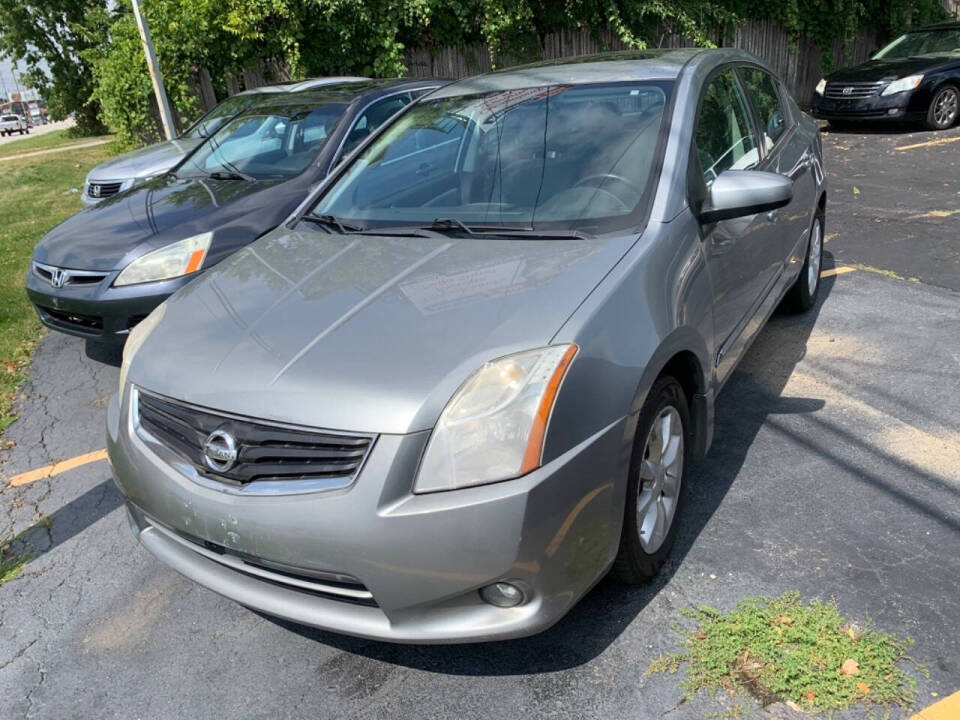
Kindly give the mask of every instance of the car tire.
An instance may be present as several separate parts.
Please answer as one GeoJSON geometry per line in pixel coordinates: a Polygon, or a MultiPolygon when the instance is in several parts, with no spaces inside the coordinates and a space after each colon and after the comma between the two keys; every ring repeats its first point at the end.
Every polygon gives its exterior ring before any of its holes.
{"type": "Polygon", "coordinates": [[[674,543],[687,492],[683,474],[692,462],[693,438],[689,409],[683,387],[672,376],[662,376],[654,384],[639,414],[630,465],[624,516],[618,553],[612,568],[613,577],[626,584],[639,584],[655,576],[663,565],[674,543]],[[663,452],[663,438],[665,432],[667,436],[667,458],[663,452]]]}
{"type": "Polygon", "coordinates": [[[781,307],[788,312],[796,313],[805,312],[816,304],[821,282],[823,241],[824,233],[824,212],[818,208],[811,225],[804,262],[799,275],[784,297],[781,307]]]}
{"type": "Polygon", "coordinates": [[[936,91],[928,109],[925,124],[929,130],[946,130],[955,123],[960,112],[960,91],[955,85],[944,85],[936,91]]]}

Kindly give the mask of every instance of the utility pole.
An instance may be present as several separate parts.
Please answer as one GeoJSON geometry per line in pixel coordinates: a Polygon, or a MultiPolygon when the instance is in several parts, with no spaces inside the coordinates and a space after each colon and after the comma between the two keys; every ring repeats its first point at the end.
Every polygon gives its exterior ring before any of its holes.
{"type": "Polygon", "coordinates": [[[169,140],[174,138],[174,124],[173,117],[165,90],[162,77],[154,50],[152,39],[146,19],[142,15],[138,0],[131,0],[135,17],[144,47],[146,58],[166,137],[169,140]]]}

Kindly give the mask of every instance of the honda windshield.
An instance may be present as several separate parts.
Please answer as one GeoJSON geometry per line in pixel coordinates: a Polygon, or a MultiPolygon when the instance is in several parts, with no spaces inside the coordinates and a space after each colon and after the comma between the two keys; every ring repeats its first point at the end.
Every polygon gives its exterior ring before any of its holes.
{"type": "Polygon", "coordinates": [[[589,231],[631,224],[632,215],[646,196],[651,177],[664,108],[672,84],[666,82],[631,82],[573,86],[561,85],[428,99],[415,104],[351,161],[350,167],[310,211],[314,217],[333,217],[343,223],[365,227],[434,226],[438,220],[449,229],[479,227],[578,229],[589,231]]]}
{"type": "Polygon", "coordinates": [[[189,128],[184,132],[182,137],[192,139],[202,139],[210,136],[224,123],[235,115],[251,107],[258,101],[263,99],[263,95],[256,93],[245,93],[228,98],[200,118],[189,128]]]}
{"type": "Polygon", "coordinates": [[[227,122],[176,170],[179,177],[194,177],[215,175],[253,179],[281,178],[292,177],[302,172],[316,157],[334,131],[346,108],[345,103],[330,103],[319,106],[263,110],[241,115],[227,122]]]}

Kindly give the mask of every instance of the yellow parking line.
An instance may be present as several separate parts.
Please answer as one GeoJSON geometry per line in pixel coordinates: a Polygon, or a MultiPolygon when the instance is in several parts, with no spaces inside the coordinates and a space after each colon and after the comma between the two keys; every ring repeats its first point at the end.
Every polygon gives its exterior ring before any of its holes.
{"type": "Polygon", "coordinates": [[[957,720],[960,716],[960,692],[957,692],[922,710],[918,713],[912,716],[910,720],[957,720]]]}
{"type": "Polygon", "coordinates": [[[77,456],[73,458],[55,463],[14,476],[10,480],[9,485],[14,487],[28,484],[37,480],[55,476],[72,469],[91,463],[106,459],[107,455],[105,448],[96,451],[77,456]]]}
{"type": "Polygon", "coordinates": [[[821,277],[829,277],[842,274],[853,272],[857,270],[857,268],[850,266],[841,266],[833,268],[824,270],[821,273],[821,277]]]}
{"type": "Polygon", "coordinates": [[[960,141],[960,137],[951,137],[949,138],[943,138],[897,147],[894,149],[899,151],[942,145],[960,141]]]}

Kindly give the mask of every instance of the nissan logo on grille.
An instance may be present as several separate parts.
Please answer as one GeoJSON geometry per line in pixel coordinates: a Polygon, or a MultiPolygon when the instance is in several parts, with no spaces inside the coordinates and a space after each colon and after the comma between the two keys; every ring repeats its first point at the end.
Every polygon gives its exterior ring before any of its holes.
{"type": "Polygon", "coordinates": [[[89,188],[89,194],[91,197],[98,198],[101,196],[101,186],[97,184],[91,184],[89,188]]]}
{"type": "Polygon", "coordinates": [[[208,468],[217,472],[225,472],[232,468],[238,457],[235,440],[231,434],[223,430],[218,429],[209,434],[203,445],[203,453],[204,461],[208,468]]]}

